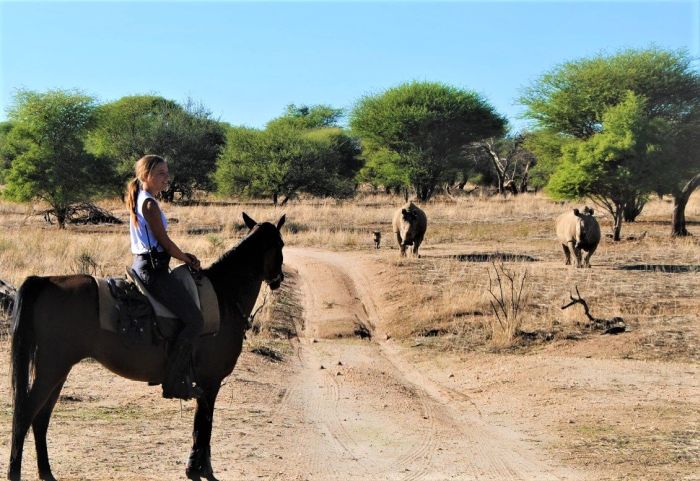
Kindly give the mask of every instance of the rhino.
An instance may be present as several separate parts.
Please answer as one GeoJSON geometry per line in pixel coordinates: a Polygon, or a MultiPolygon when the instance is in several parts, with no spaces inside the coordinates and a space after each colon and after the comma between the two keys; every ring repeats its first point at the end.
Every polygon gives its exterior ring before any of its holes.
{"type": "Polygon", "coordinates": [[[601,232],[598,222],[594,216],[594,210],[586,206],[582,214],[577,208],[562,214],[556,219],[556,232],[558,240],[561,242],[566,260],[566,265],[571,265],[571,252],[572,250],[576,258],[576,267],[591,267],[590,262],[590,258],[595,251],[601,239],[601,232]],[[582,260],[582,251],[586,252],[585,258],[582,260]]]}
{"type": "Polygon", "coordinates": [[[396,235],[400,250],[400,256],[406,256],[406,250],[408,246],[412,246],[411,250],[414,256],[420,257],[418,254],[418,249],[424,238],[427,227],[427,218],[425,212],[410,202],[408,202],[395,212],[393,219],[393,231],[396,235]]]}

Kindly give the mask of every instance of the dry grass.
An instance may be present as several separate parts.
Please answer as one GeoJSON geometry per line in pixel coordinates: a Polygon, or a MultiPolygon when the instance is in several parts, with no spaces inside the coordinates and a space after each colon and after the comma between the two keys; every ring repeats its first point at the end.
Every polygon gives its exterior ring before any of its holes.
{"type": "Polygon", "coordinates": [[[575,462],[586,465],[600,463],[601,456],[605,458],[607,475],[601,475],[600,480],[677,479],[694,479],[685,477],[693,467],[697,468],[700,457],[700,443],[698,439],[697,405],[681,400],[636,405],[632,410],[612,406],[599,413],[586,413],[577,416],[560,426],[570,440],[570,452],[576,453],[575,462]],[[611,422],[611,419],[631,419],[630,423],[611,422]]]}
{"type": "MultiPolygon", "coordinates": [[[[177,243],[200,256],[206,265],[236,243],[245,232],[241,217],[243,210],[257,220],[273,221],[286,212],[285,242],[289,245],[315,246],[343,250],[373,250],[373,230],[384,233],[380,255],[392,287],[387,294],[387,310],[393,337],[404,338],[427,337],[426,342],[457,350],[509,345],[494,339],[488,291],[488,262],[474,262],[498,253],[508,269],[528,270],[532,294],[522,312],[521,329],[527,332],[554,333],[554,341],[585,335],[576,323],[584,319],[578,308],[559,310],[576,284],[597,317],[622,316],[634,332],[635,339],[621,355],[629,357],[699,359],[697,323],[700,303],[697,299],[700,276],[692,272],[670,273],[619,269],[630,265],[671,266],[700,266],[700,245],[697,238],[669,239],[671,204],[666,200],[652,200],[635,223],[623,226],[623,235],[642,239],[614,243],[605,238],[592,260],[594,269],[580,270],[564,268],[562,253],[553,238],[553,220],[559,213],[578,204],[556,203],[541,195],[523,195],[512,199],[468,197],[437,199],[424,205],[430,221],[421,259],[399,260],[390,225],[393,210],[404,202],[402,198],[379,195],[365,195],[351,202],[313,199],[298,201],[282,208],[262,203],[239,203],[222,199],[194,206],[170,205],[163,207],[171,222],[171,234],[177,243]]],[[[62,231],[33,215],[29,206],[0,202],[0,278],[16,286],[27,276],[88,272],[100,275],[120,275],[131,261],[126,225],[72,226],[62,231]]],[[[700,236],[700,193],[695,193],[687,207],[688,228],[700,236]]],[[[99,204],[127,222],[127,210],[115,199],[99,204]]],[[[610,229],[610,220],[598,212],[604,232],[610,229]]],[[[520,339],[515,348],[531,344],[531,339],[520,339]]]]}

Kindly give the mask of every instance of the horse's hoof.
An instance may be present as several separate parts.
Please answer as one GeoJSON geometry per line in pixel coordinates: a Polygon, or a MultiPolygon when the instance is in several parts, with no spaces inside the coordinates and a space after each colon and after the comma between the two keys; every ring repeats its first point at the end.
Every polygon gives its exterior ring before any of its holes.
{"type": "Polygon", "coordinates": [[[207,481],[218,481],[218,479],[214,476],[213,472],[200,472],[199,470],[191,469],[187,469],[186,474],[187,478],[194,481],[200,481],[203,479],[207,481]]]}
{"type": "Polygon", "coordinates": [[[51,472],[46,473],[40,474],[39,478],[43,481],[57,481],[57,480],[53,475],[51,472]]]}
{"type": "Polygon", "coordinates": [[[8,469],[7,479],[10,481],[21,481],[21,471],[16,469],[8,469]]]}

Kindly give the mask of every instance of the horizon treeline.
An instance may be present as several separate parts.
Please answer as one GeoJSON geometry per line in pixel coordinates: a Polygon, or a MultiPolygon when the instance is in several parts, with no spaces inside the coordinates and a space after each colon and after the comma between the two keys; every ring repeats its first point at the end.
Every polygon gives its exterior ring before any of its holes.
{"type": "Polygon", "coordinates": [[[524,116],[533,122],[530,130],[511,132],[506,119],[481,94],[439,82],[407,82],[358,99],[348,113],[328,105],[291,104],[262,129],[234,126],[214,119],[208,107],[189,98],[181,103],[155,95],[133,95],[103,104],[80,90],[18,91],[8,112],[8,121],[0,123],[0,181],[3,197],[15,201],[43,200],[51,206],[61,227],[65,227],[66,213],[73,204],[122,194],[126,182],[133,177],[133,163],[144,154],[159,154],[168,160],[172,181],[163,195],[165,200],[191,199],[197,192],[268,199],[274,203],[285,203],[300,194],[338,198],[352,197],[360,184],[407,196],[411,193],[423,203],[436,194],[463,188],[468,181],[488,187],[501,194],[542,188],[554,198],[571,199],[588,198],[612,215],[614,239],[619,240],[622,221],[634,221],[651,194],[672,194],[674,201],[672,235],[686,235],[684,210],[690,194],[700,185],[700,78],[687,52],[650,48],[574,60],[554,67],[526,86],[517,101],[526,108],[524,116]],[[348,128],[340,123],[346,115],[348,128]]]}

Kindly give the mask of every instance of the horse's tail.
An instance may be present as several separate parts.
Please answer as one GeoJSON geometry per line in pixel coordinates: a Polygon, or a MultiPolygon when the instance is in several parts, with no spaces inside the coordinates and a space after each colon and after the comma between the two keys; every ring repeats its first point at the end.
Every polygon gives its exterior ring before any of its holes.
{"type": "Polygon", "coordinates": [[[13,402],[13,431],[19,428],[19,424],[23,417],[30,386],[30,373],[34,369],[36,357],[36,341],[33,324],[33,305],[46,281],[45,277],[29,276],[20,287],[15,300],[12,321],[12,338],[11,355],[13,402]]]}

